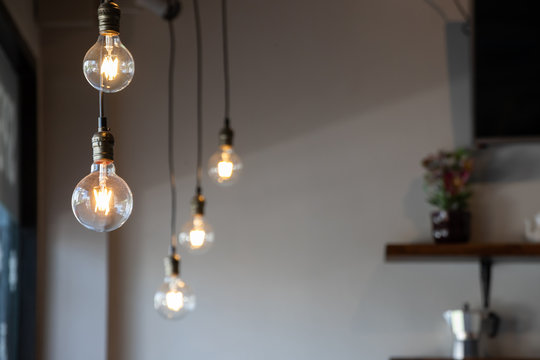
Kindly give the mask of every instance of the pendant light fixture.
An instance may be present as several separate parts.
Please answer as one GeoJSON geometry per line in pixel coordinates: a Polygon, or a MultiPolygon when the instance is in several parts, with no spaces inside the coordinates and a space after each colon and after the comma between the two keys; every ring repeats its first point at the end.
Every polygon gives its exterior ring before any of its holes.
{"type": "Polygon", "coordinates": [[[176,216],[177,204],[176,183],[174,167],[174,149],[173,145],[174,127],[173,104],[174,77],[175,59],[175,36],[173,22],[180,10],[179,1],[169,0],[168,5],[169,8],[164,17],[168,22],[170,41],[170,49],[168,83],[168,153],[171,205],[170,243],[168,256],[164,258],[165,274],[164,279],[154,296],[154,307],[158,313],[167,319],[178,319],[190,312],[193,311],[196,305],[196,298],[190,288],[180,277],[180,256],[177,251],[176,216]]]}
{"type": "Polygon", "coordinates": [[[208,250],[214,241],[214,233],[212,227],[205,221],[205,198],[202,193],[202,95],[202,35],[199,5],[198,0],[193,0],[196,34],[197,60],[197,155],[196,178],[196,186],[195,195],[192,200],[191,205],[191,219],[182,227],[180,235],[180,244],[193,253],[202,253],[208,250]]]}
{"type": "Polygon", "coordinates": [[[89,49],[84,58],[83,63],[83,72],[87,80],[95,89],[109,93],[114,93],[122,90],[127,87],[133,78],[135,70],[134,60],[130,52],[121,42],[119,35],[120,9],[117,4],[109,0],[103,0],[98,9],[99,35],[96,43],[89,49]]]}
{"type": "Polygon", "coordinates": [[[124,224],[130,216],[133,205],[133,199],[131,191],[126,182],[115,173],[114,156],[113,157],[114,138],[107,126],[107,119],[103,115],[103,93],[100,91],[100,116],[98,120],[98,131],[92,136],[93,158],[93,163],[91,167],[91,173],[81,180],[77,185],[72,195],[72,209],[75,216],[80,223],[87,228],[99,232],[107,232],[115,230],[124,224]]]}
{"type": "Polygon", "coordinates": [[[235,152],[233,146],[233,141],[234,133],[230,125],[230,83],[229,64],[228,41],[227,10],[227,0],[222,0],[222,33],[224,81],[225,113],[224,126],[219,133],[219,150],[210,157],[208,165],[208,173],[211,179],[218,184],[225,186],[230,185],[236,182],[241,172],[243,165],[241,160],[235,152]]]}
{"type": "Polygon", "coordinates": [[[180,256],[172,251],[164,260],[165,270],[165,276],[162,283],[154,295],[154,307],[158,313],[167,319],[179,319],[195,309],[196,303],[196,298],[190,288],[180,277],[180,256]]]}
{"type": "Polygon", "coordinates": [[[130,53],[120,42],[118,37],[119,31],[120,9],[116,3],[105,0],[98,8],[99,35],[98,42],[88,51],[83,63],[83,69],[85,76],[91,85],[99,91],[99,106],[98,131],[92,136],[93,161],[90,174],[81,180],[77,185],[72,195],[72,209],[75,216],[80,223],[87,228],[99,232],[106,232],[115,230],[124,224],[130,216],[133,205],[133,199],[131,191],[126,182],[115,173],[114,156],[113,152],[114,144],[114,139],[107,124],[107,119],[104,115],[104,92],[116,92],[126,87],[132,79],[134,72],[134,62],[130,53]]]}

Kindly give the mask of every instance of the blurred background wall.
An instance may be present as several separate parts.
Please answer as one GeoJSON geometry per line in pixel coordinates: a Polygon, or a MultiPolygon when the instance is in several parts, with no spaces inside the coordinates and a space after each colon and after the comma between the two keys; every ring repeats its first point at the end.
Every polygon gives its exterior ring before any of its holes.
{"type": "MultiPolygon", "coordinates": [[[[183,255],[182,275],[198,295],[198,309],[180,322],[166,322],[154,311],[151,299],[163,276],[162,259],[167,252],[169,207],[166,159],[166,96],[168,37],[165,22],[129,1],[119,1],[123,11],[121,38],[136,60],[136,77],[123,92],[107,97],[107,114],[117,141],[117,171],[130,185],[134,195],[134,212],[124,227],[106,236],[83,229],[73,217],[69,201],[75,183],[89,172],[91,161],[90,139],[98,116],[97,92],[87,84],[81,70],[82,57],[96,39],[95,1],[62,2],[63,11],[53,11],[53,1],[38,1],[36,28],[30,1],[6,1],[40,62],[40,280],[39,295],[41,360],[133,360],[190,358],[199,359],[386,359],[393,355],[450,355],[451,338],[441,315],[445,309],[461,307],[465,301],[480,307],[478,269],[476,264],[384,264],[384,245],[389,242],[429,241],[429,209],[422,191],[421,157],[439,149],[471,144],[469,51],[467,36],[460,31],[462,19],[450,0],[437,1],[447,16],[446,21],[423,0],[338,1],[232,0],[229,5],[232,117],[238,148],[246,169],[237,185],[222,190],[204,178],[209,220],[216,230],[216,242],[210,252],[201,256],[183,255]]],[[[503,166],[508,154],[538,154],[538,148],[509,146],[496,152],[497,173],[476,184],[473,207],[473,241],[522,241],[522,220],[537,211],[540,186],[537,176],[503,176],[535,166],[529,162],[503,166]]],[[[502,333],[489,346],[500,355],[532,356],[540,351],[540,287],[536,286],[540,273],[538,265],[506,264],[494,267],[493,308],[503,316],[502,333]]],[[[177,46],[175,155],[179,183],[180,225],[187,220],[195,178],[195,43],[192,2],[184,1],[184,11],[176,23],[177,46]]],[[[204,44],[204,158],[215,151],[223,114],[220,15],[219,0],[201,0],[204,44]]]]}

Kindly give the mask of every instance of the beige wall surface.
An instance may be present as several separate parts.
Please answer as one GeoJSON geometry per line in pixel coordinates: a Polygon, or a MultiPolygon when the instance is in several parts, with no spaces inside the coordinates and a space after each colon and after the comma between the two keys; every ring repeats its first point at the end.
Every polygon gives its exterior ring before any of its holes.
{"type": "MultiPolygon", "coordinates": [[[[97,94],[85,81],[80,68],[84,52],[95,42],[95,29],[83,23],[46,26],[42,33],[44,81],[44,174],[42,178],[46,248],[46,283],[42,358],[54,360],[243,359],[387,359],[392,355],[450,355],[450,336],[441,315],[445,309],[461,307],[464,301],[480,306],[478,271],[476,264],[385,264],[383,258],[385,243],[429,240],[428,206],[422,192],[420,158],[440,148],[450,148],[470,142],[471,128],[466,37],[444,22],[424,0],[382,0],[296,1],[231,0],[229,5],[232,90],[232,120],[237,136],[237,148],[245,163],[244,175],[233,188],[219,188],[204,179],[208,219],[216,230],[216,245],[204,256],[183,254],[182,275],[199,297],[197,310],[179,322],[166,322],[153,310],[152,297],[163,277],[162,260],[167,251],[169,206],[166,160],[166,93],[168,41],[166,24],[154,15],[123,1],[122,37],[137,62],[134,82],[122,92],[107,97],[107,115],[116,138],[117,172],[129,183],[134,195],[134,213],[122,228],[106,237],[84,230],[73,217],[68,203],[74,186],[90,169],[90,140],[97,115],[97,94]]],[[[495,267],[492,304],[504,319],[501,335],[488,343],[492,352],[504,355],[538,355],[540,287],[536,286],[540,273],[538,265],[503,264],[495,267]]],[[[186,221],[194,184],[195,151],[195,44],[191,2],[184,2],[184,12],[176,22],[177,45],[175,154],[179,187],[179,225],[186,221]]],[[[475,188],[473,233],[475,241],[521,241],[522,219],[538,210],[539,178],[532,176],[477,184],[475,188]]],[[[215,149],[223,114],[219,1],[201,1],[204,43],[204,154],[207,159],[215,149]]],[[[450,1],[439,1],[451,21],[461,20],[450,1]]]]}
{"type": "MultiPolygon", "coordinates": [[[[385,359],[392,355],[449,355],[450,337],[441,315],[445,309],[460,307],[465,301],[480,306],[478,267],[473,264],[384,264],[384,243],[429,240],[428,206],[422,193],[420,159],[432,151],[471,142],[469,70],[458,64],[467,62],[467,40],[460,32],[447,34],[444,21],[423,1],[230,1],[232,120],[237,133],[237,146],[246,163],[242,180],[232,188],[220,189],[204,179],[209,219],[216,229],[216,246],[204,256],[184,255],[183,275],[199,296],[198,310],[181,322],[164,322],[151,307],[152,295],[162,276],[161,260],[166,251],[169,212],[166,164],[165,94],[167,42],[165,24],[146,12],[124,19],[125,42],[137,60],[137,74],[133,84],[115,99],[114,119],[118,142],[118,166],[135,193],[135,209],[129,223],[110,237],[110,304],[109,359],[136,359],[189,357],[203,359],[359,359],[385,359]]],[[[538,313],[540,289],[532,285],[540,274],[537,265],[505,265],[494,268],[493,306],[505,319],[501,336],[488,345],[503,354],[532,355],[539,351],[537,339],[540,325],[533,315],[538,313]]],[[[526,180],[478,184],[474,208],[474,241],[521,241],[522,219],[537,210],[538,180],[526,180]]],[[[183,15],[177,22],[178,44],[176,158],[180,179],[181,225],[186,219],[194,184],[195,54],[191,3],[186,1],[183,15]]],[[[223,112],[219,1],[203,1],[205,157],[213,153],[223,112]]],[[[438,1],[451,20],[461,20],[451,2],[438,1]]]]}
{"type": "Polygon", "coordinates": [[[43,194],[42,211],[44,245],[42,251],[44,284],[41,334],[42,348],[42,358],[51,360],[74,359],[88,360],[105,359],[106,350],[107,304],[107,248],[106,235],[93,232],[82,227],[73,216],[70,203],[72,191],[77,183],[90,172],[92,161],[90,139],[95,130],[98,113],[97,94],[86,82],[82,73],[82,57],[97,37],[96,31],[76,29],[67,32],[63,29],[50,28],[43,31],[43,64],[44,74],[43,79],[44,123],[42,136],[44,169],[42,177],[43,194]]]}
{"type": "Polygon", "coordinates": [[[38,335],[38,350],[40,360],[58,360],[67,359],[92,360],[106,359],[107,337],[107,236],[83,228],[74,217],[70,205],[72,192],[76,184],[89,173],[92,160],[90,138],[95,131],[98,113],[97,92],[87,84],[82,72],[82,60],[86,52],[98,38],[94,20],[95,7],[80,1],[78,8],[89,10],[78,13],[65,10],[77,8],[77,2],[49,4],[64,10],[51,14],[44,10],[47,1],[40,1],[38,16],[42,49],[40,94],[42,115],[40,125],[40,212],[38,289],[40,289],[38,301],[39,320],[38,335]]]}

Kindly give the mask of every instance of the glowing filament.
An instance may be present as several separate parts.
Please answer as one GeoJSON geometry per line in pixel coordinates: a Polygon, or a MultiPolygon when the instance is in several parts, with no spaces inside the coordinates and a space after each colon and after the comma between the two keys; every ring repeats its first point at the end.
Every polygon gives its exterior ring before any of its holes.
{"type": "Polygon", "coordinates": [[[114,56],[108,55],[104,57],[101,68],[101,74],[109,81],[114,80],[118,74],[118,58],[114,58],[112,57],[114,56]]]}
{"type": "Polygon", "coordinates": [[[166,293],[166,300],[165,298],[167,308],[171,310],[176,312],[183,308],[184,306],[184,297],[182,292],[174,291],[170,291],[166,293]]]}
{"type": "Polygon", "coordinates": [[[202,246],[204,244],[205,240],[206,234],[204,230],[196,229],[190,231],[190,242],[192,247],[194,248],[198,248],[202,246]]]}
{"type": "Polygon", "coordinates": [[[95,201],[95,212],[100,211],[106,213],[103,215],[108,215],[110,211],[110,204],[112,197],[112,190],[102,186],[98,188],[97,187],[93,189],[95,201]]]}
{"type": "Polygon", "coordinates": [[[218,164],[218,173],[219,177],[226,179],[228,179],[232,176],[233,170],[233,163],[229,161],[220,161],[218,164]]]}

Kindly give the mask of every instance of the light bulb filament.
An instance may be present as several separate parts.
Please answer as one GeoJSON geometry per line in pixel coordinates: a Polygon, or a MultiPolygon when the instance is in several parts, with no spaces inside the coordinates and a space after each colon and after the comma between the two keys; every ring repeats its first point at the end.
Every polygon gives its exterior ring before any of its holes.
{"type": "Polygon", "coordinates": [[[166,293],[166,297],[165,299],[167,308],[168,308],[173,311],[177,312],[178,311],[184,307],[184,297],[182,292],[174,291],[170,291],[166,293]]]}
{"type": "Polygon", "coordinates": [[[229,161],[220,161],[218,164],[218,173],[219,177],[226,179],[227,179],[231,178],[233,171],[233,163],[229,161]]]}
{"type": "Polygon", "coordinates": [[[110,204],[112,197],[112,190],[102,186],[98,188],[94,188],[95,207],[94,212],[98,212],[99,211],[104,212],[105,215],[108,215],[110,211],[110,204]]]}
{"type": "Polygon", "coordinates": [[[106,55],[103,60],[103,62],[101,68],[101,74],[109,81],[114,80],[118,74],[118,58],[114,57],[111,55],[106,55]]]}
{"type": "Polygon", "coordinates": [[[204,230],[196,229],[194,229],[190,231],[190,242],[192,247],[194,248],[198,248],[204,245],[206,234],[204,230]]]}

